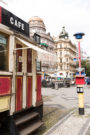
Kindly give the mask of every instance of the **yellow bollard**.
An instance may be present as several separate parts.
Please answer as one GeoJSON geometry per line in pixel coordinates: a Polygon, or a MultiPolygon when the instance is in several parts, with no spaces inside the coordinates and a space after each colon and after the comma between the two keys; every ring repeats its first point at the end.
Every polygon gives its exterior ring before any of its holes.
{"type": "Polygon", "coordinates": [[[78,100],[79,112],[80,115],[84,115],[84,93],[78,93],[78,100]]]}

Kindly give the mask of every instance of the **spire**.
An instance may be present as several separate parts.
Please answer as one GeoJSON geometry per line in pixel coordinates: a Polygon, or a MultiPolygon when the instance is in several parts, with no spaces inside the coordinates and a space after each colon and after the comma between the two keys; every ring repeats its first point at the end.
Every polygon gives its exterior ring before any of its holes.
{"type": "Polygon", "coordinates": [[[69,37],[67,32],[66,31],[64,25],[62,28],[62,32],[60,33],[59,38],[61,38],[68,39],[69,37]]]}

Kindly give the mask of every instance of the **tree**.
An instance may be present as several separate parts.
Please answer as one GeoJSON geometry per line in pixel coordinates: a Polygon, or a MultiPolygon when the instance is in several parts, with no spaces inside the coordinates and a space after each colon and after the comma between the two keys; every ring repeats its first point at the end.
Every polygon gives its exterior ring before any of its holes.
{"type": "Polygon", "coordinates": [[[82,60],[81,62],[82,68],[86,68],[85,69],[86,76],[89,76],[90,78],[90,60],[82,60]]]}
{"type": "MultiPolygon", "coordinates": [[[[85,72],[86,76],[89,76],[90,78],[90,60],[82,60],[81,63],[81,67],[84,68],[85,68],[85,72]]],[[[76,68],[80,67],[79,66],[78,62],[76,62],[76,68]]]]}

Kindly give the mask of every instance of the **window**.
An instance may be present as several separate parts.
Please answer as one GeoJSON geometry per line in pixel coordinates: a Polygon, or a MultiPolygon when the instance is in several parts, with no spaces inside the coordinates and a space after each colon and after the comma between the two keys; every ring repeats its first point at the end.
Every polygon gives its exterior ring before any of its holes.
{"type": "Polygon", "coordinates": [[[40,43],[40,36],[39,35],[35,33],[33,37],[36,43],[37,42],[39,45],[40,43]]]}
{"type": "Polygon", "coordinates": [[[41,71],[41,62],[40,61],[36,61],[36,71],[39,72],[41,71]]]}
{"type": "Polygon", "coordinates": [[[60,48],[62,48],[62,44],[60,44],[60,48]]]}
{"type": "Polygon", "coordinates": [[[62,56],[62,52],[60,50],[60,56],[62,56]]]}
{"type": "Polygon", "coordinates": [[[67,71],[69,69],[69,65],[67,65],[67,71]]]}
{"type": "Polygon", "coordinates": [[[8,38],[2,34],[0,34],[0,70],[3,71],[8,71],[8,38]]]}
{"type": "MultiPolygon", "coordinates": [[[[22,49],[18,50],[16,52],[16,72],[22,72],[22,49]]],[[[16,48],[19,49],[17,48],[22,48],[22,46],[18,44],[16,44],[16,48]]]]}
{"type": "Polygon", "coordinates": [[[57,48],[60,48],[59,44],[57,44],[57,48]]]}
{"type": "Polygon", "coordinates": [[[60,57],[60,63],[62,63],[62,59],[60,57]]]}
{"type": "Polygon", "coordinates": [[[32,50],[31,49],[27,49],[27,71],[28,73],[32,72],[32,50]]]}

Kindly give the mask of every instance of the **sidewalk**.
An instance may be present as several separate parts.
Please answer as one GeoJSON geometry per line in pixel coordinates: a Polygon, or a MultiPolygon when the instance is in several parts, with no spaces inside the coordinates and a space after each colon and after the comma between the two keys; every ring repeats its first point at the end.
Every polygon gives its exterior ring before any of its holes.
{"type": "Polygon", "coordinates": [[[68,114],[63,118],[55,125],[43,135],[86,135],[86,133],[90,125],[90,108],[85,108],[85,115],[79,115],[78,113],[78,109],[73,111],[68,114]]]}

